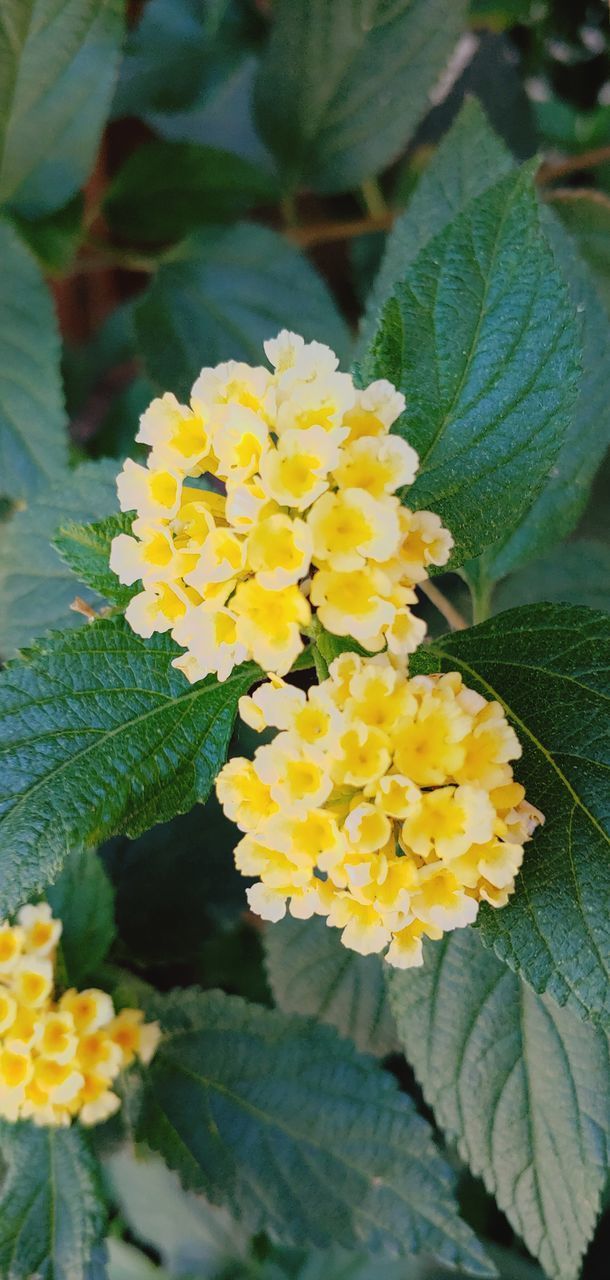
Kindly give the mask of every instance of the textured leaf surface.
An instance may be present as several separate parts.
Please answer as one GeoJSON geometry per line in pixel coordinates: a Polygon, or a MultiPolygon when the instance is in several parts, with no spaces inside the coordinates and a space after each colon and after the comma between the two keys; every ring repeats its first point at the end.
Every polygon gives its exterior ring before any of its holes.
{"type": "Polygon", "coordinates": [[[470,99],[464,105],[425,170],[405,211],[396,221],[387,239],[383,260],[368,302],[361,332],[360,349],[364,351],[375,335],[380,310],[421,250],[456,217],[470,201],[480,195],[509,172],[513,166],[512,157],[491,129],[478,100],[470,99]]]}
{"type": "Polygon", "coordinates": [[[574,405],[579,379],[579,330],[570,298],[541,230],[531,173],[527,170],[506,177],[470,205],[418,255],[384,309],[378,334],[364,369],[368,377],[388,377],[408,398],[401,428],[420,454],[420,473],[409,493],[409,504],[438,511],[455,537],[454,566],[495,542],[505,527],[507,505],[515,519],[529,507],[559,451],[574,405]]]}
{"type": "Polygon", "coordinates": [[[105,958],[115,934],[114,917],[114,894],[100,858],[91,849],[77,849],[71,851],[55,883],[48,887],[46,895],[55,916],[62,921],[63,926],[60,945],[62,963],[68,986],[84,987],[87,976],[92,974],[105,958]]]}
{"type": "Polygon", "coordinates": [[[178,1169],[185,1184],[203,1190],[211,1200],[227,1204],[252,1230],[262,1228],[288,1243],[335,1244],[395,1252],[428,1251],[475,1274],[491,1274],[483,1250],[456,1212],[450,1170],[435,1150],[431,1132],[408,1097],[398,1093],[394,1080],[329,1028],[246,1003],[238,998],[193,990],[155,999],[151,1011],[162,1019],[165,1035],[145,1080],[145,1100],[139,1136],[178,1169]]]}
{"type": "Polygon", "coordinates": [[[360,1050],[383,1056],[396,1049],[396,1032],[388,1001],[382,963],[378,955],[362,956],[342,946],[337,930],[329,929],[324,921],[314,918],[305,922],[287,918],[265,932],[264,939],[267,973],[275,1002],[283,1012],[306,1014],[334,1026],[342,1034],[353,1039],[360,1050]]]}
{"type": "Polygon", "coordinates": [[[104,516],[116,507],[116,463],[105,462],[86,462],[31,500],[0,529],[0,653],[5,659],[51,628],[82,625],[84,619],[68,608],[77,594],[94,606],[101,603],[100,596],[80,585],[73,573],[61,560],[51,541],[58,527],[68,519],[83,520],[104,516]]]}
{"type": "Polygon", "coordinates": [[[427,109],[427,96],[447,62],[464,24],[466,5],[458,0],[366,0],[278,0],[273,9],[274,24],[268,48],[259,72],[256,97],[258,122],[263,138],[275,154],[289,185],[304,183],[322,191],[345,191],[385,168],[402,149],[427,109]]]}
{"type": "Polygon", "coordinates": [[[608,672],[610,653],[610,623],[607,616],[585,608],[545,604],[513,609],[469,630],[434,641],[425,655],[419,655],[413,666],[460,671],[466,683],[503,704],[523,746],[523,755],[514,772],[526,787],[529,799],[546,813],[546,823],[527,847],[515,894],[504,909],[481,908],[481,939],[540,993],[545,992],[580,1015],[610,1025],[610,863],[608,857],[608,672]]]}
{"type": "Polygon", "coordinates": [[[36,263],[15,232],[7,223],[0,223],[0,261],[2,265],[2,291],[0,297],[0,495],[28,500],[61,473],[67,462],[67,446],[59,364],[59,337],[51,300],[36,263]]]}
{"type": "Polygon", "coordinates": [[[133,152],[111,185],[105,200],[105,214],[112,227],[122,235],[135,238],[136,242],[177,240],[201,224],[231,221],[255,206],[277,200],[277,183],[253,164],[227,151],[193,144],[154,141],[133,152]]]}
{"type": "Polygon", "coordinates": [[[103,1231],[105,1210],[98,1182],[97,1168],[81,1131],[75,1127],[64,1129],[38,1128],[27,1122],[17,1124],[1,1121],[0,1126],[0,1165],[2,1169],[0,1216],[0,1274],[10,1280],[85,1280],[92,1252],[103,1231]]]}
{"type": "Polygon", "coordinates": [[[348,347],[348,332],[325,285],[304,257],[274,231],[248,223],[228,228],[205,229],[179,246],[159,271],[136,311],[136,321],[141,347],[152,378],[162,386],[186,394],[202,366],[233,358],[260,364],[263,357],[262,342],[284,327],[295,328],[308,340],[316,339],[329,343],[343,359],[348,347]]]}
{"type": "Polygon", "coordinates": [[[439,1123],[477,1175],[481,1176],[516,1230],[550,1276],[578,1280],[582,1255],[592,1235],[609,1166],[610,1146],[610,1062],[608,1040],[601,1031],[585,1026],[546,997],[536,996],[516,975],[488,954],[473,930],[458,930],[426,949],[423,969],[390,977],[392,1001],[405,1050],[439,1123]]]}
{"type": "Polygon", "coordinates": [[[558,603],[565,602],[610,612],[610,546],[602,542],[581,538],[560,546],[550,553],[519,570],[500,583],[493,599],[495,613],[514,605],[533,604],[541,601],[558,603]]]}
{"type": "Polygon", "coordinates": [[[568,285],[582,330],[583,358],[579,395],[557,457],[532,505],[516,526],[514,520],[507,518],[504,535],[483,557],[477,571],[493,581],[548,550],[574,529],[585,507],[593,478],[610,442],[610,323],[590,271],[577,253],[574,241],[548,210],[542,210],[543,226],[549,238],[555,259],[568,285]]]}
{"type": "MultiPolygon", "coordinates": [[[[94,524],[62,523],[56,531],[53,540],[54,548],[80,581],[84,582],[94,593],[108,601],[124,607],[139,588],[137,584],[132,587],[124,587],[108,565],[112,540],[117,535],[130,532],[133,518],[127,513],[115,513],[94,524]]],[[[108,469],[116,472],[116,466],[108,469]]],[[[115,505],[117,500],[115,483],[115,505]]]]}
{"type": "Polygon", "coordinates": [[[57,633],[10,665],[0,677],[0,912],[5,915],[54,875],[72,845],[91,844],[122,830],[135,835],[205,799],[226,753],[238,699],[257,676],[257,668],[244,664],[223,685],[211,678],[192,686],[170,664],[178,649],[165,634],[142,642],[122,620],[101,620],[76,632],[57,633]]]}
{"type": "Polygon", "coordinates": [[[0,203],[9,203],[27,216],[40,216],[65,204],[86,179],[93,161],[114,86],[122,29],[122,0],[11,0],[0,22],[0,67],[6,66],[10,89],[0,96],[0,203]]]}

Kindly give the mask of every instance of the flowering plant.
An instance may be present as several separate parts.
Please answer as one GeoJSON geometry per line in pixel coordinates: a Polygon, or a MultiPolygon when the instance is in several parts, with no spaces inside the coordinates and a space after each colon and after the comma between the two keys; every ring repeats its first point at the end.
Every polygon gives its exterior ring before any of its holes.
{"type": "Polygon", "coordinates": [[[597,1280],[610,1143],[607,771],[608,565],[592,487],[610,427],[610,321],[607,311],[603,153],[573,154],[606,125],[610,56],[592,3],[585,19],[517,0],[222,0],[152,0],[129,8],[126,37],[120,0],[10,0],[0,19],[0,250],[4,267],[0,319],[0,1280],[422,1280],[443,1275],[597,1280]],[[596,111],[542,99],[559,48],[562,86],[585,61],[596,111]],[[464,86],[475,87],[518,156],[544,150],[544,163],[516,160],[464,86]],[[564,188],[581,164],[600,190],[564,188]]]}

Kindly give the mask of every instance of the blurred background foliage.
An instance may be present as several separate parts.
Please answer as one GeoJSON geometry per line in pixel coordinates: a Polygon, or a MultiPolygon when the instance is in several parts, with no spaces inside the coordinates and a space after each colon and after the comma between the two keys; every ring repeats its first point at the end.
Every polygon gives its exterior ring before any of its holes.
{"type": "MultiPolygon", "coordinates": [[[[49,626],[70,625],[75,582],[48,543],[60,519],[99,519],[113,509],[116,460],[139,453],[134,438],[138,415],[159,387],[183,393],[201,367],[230,357],[259,361],[261,341],[283,325],[326,341],[349,363],[359,323],[392,223],[406,209],[431,158],[467,95],[475,95],[511,151],[520,159],[540,154],[539,191],[575,239],[595,278],[601,313],[610,307],[610,30],[606,0],[414,0],[405,16],[394,16],[388,0],[385,27],[349,49],[352,71],[346,72],[325,20],[330,0],[295,5],[281,0],[149,0],[145,3],[97,0],[74,47],[65,39],[61,65],[50,68],[43,27],[27,50],[27,82],[46,94],[43,128],[21,87],[19,137],[7,136],[0,169],[1,236],[17,235],[33,253],[52,290],[59,320],[69,448],[63,457],[42,448],[37,470],[24,464],[0,511],[0,651],[5,658],[49,626]],[[327,129],[328,95],[339,62],[349,109],[327,129]],[[316,82],[302,72],[307,63],[321,66],[316,82]]],[[[114,979],[156,984],[160,989],[195,982],[270,1003],[261,932],[244,912],[242,887],[229,871],[235,832],[213,802],[133,841],[117,837],[100,851],[115,900],[114,979]]],[[[138,1162],[124,1153],[107,1153],[105,1167],[114,1215],[100,1274],[115,1280],[288,1280],[443,1280],[439,1266],[279,1249],[263,1238],[247,1239],[226,1213],[183,1191],[159,1161],[138,1162]]],[[[568,541],[499,582],[492,608],[544,599],[609,607],[608,465],[599,472],[586,512],[568,541]]],[[[462,1175],[462,1212],[489,1244],[500,1275],[510,1280],[542,1277],[479,1182],[462,1175]]],[[[341,973],[331,1004],[308,1010],[367,1040],[349,1021],[350,996],[359,973],[341,973]]],[[[584,1267],[585,1280],[607,1275],[608,1220],[600,1226],[584,1267]]],[[[439,583],[454,605],[469,617],[470,597],[462,579],[446,574],[439,583]]],[[[388,1040],[388,1066],[413,1093],[415,1083],[388,1040]]],[[[62,416],[61,389],[45,378],[46,413],[62,416]]],[[[426,599],[421,604],[433,634],[447,625],[426,599]]],[[[378,958],[358,959],[369,981],[378,958]]],[[[0,346],[9,341],[10,315],[0,327],[0,346]]],[[[234,752],[252,750],[243,730],[234,752]]],[[[602,392],[610,406],[610,368],[602,392]]]]}

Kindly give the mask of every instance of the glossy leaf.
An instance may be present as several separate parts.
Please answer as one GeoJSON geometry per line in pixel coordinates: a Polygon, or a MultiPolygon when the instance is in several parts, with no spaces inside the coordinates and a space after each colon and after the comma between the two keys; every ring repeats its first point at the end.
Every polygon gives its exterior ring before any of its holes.
{"type": "Polygon", "coordinates": [[[392,1002],[407,1057],[414,1067],[426,1099],[450,1141],[457,1141],[461,1154],[475,1174],[482,1177],[519,1236],[539,1259],[548,1277],[577,1280],[583,1253],[592,1236],[610,1163],[610,1057],[607,1037],[600,1031],[585,1026],[546,997],[537,997],[517,976],[485,951],[474,930],[459,930],[426,947],[424,966],[418,972],[396,973],[390,979],[392,1002]]]}
{"type": "Polygon", "coordinates": [[[151,1011],[162,1020],[164,1035],[156,1056],[145,1076],[145,1097],[139,1135],[179,1171],[186,1186],[203,1190],[212,1201],[225,1203],[251,1230],[262,1229],[287,1243],[334,1244],[394,1252],[425,1251],[478,1275],[492,1274],[482,1249],[456,1211],[449,1168],[435,1150],[431,1132],[407,1096],[399,1094],[393,1079],[329,1028],[246,1003],[235,997],[189,990],[151,1001],[151,1011]]]}
{"type": "Polygon", "coordinates": [[[178,246],[159,271],[136,311],[137,331],[150,376],[157,384],[185,395],[202,367],[230,358],[260,364],[263,358],[262,343],[283,327],[296,328],[305,338],[326,341],[344,360],[348,345],[348,333],[328,290],[307,260],[278,234],[261,226],[242,224],[233,227],[204,230],[178,246]]]}
{"type": "Polygon", "coordinates": [[[494,543],[505,528],[507,507],[513,521],[526,511],[540,489],[558,453],[571,419],[579,380],[579,329],[569,295],[541,230],[531,171],[527,169],[507,176],[464,209],[416,258],[384,309],[376,339],[364,364],[364,378],[386,377],[405,392],[408,404],[399,428],[420,453],[420,472],[409,493],[409,505],[438,511],[457,542],[451,563],[455,566],[494,543]]]}
{"type": "Polygon", "coordinates": [[[274,6],[272,35],[258,75],[256,95],[257,120],[263,137],[277,159],[287,186],[308,185],[325,192],[348,190],[383,169],[396,158],[414,132],[427,107],[427,97],[448,60],[464,24],[466,5],[458,0],[371,0],[363,7],[359,0],[277,0],[274,6]]]}
{"type": "Polygon", "coordinates": [[[51,300],[33,256],[7,223],[0,223],[0,257],[3,273],[2,294],[0,298],[0,495],[27,501],[61,475],[67,463],[67,443],[59,365],[60,352],[58,331],[51,300]]]}
{"type": "Polygon", "coordinates": [[[607,616],[582,607],[540,604],[510,610],[477,627],[436,640],[412,662],[413,669],[460,671],[466,683],[503,704],[524,749],[514,773],[525,784],[529,800],[543,810],[547,821],[527,847],[515,894],[506,907],[495,911],[483,905],[479,915],[481,938],[539,993],[545,993],[580,1016],[610,1026],[610,934],[608,908],[610,893],[607,822],[608,718],[607,713],[610,622],[607,616]]]}
{"type": "Polygon", "coordinates": [[[239,698],[257,676],[257,668],[244,664],[223,685],[211,678],[191,686],[170,663],[178,649],[166,634],[144,642],[121,620],[101,620],[76,632],[56,633],[10,665],[0,677],[0,914],[7,914],[56,873],[73,844],[89,845],[120,831],[135,835],[206,798],[225,755],[239,698]]]}
{"type": "Polygon", "coordinates": [[[378,955],[362,956],[342,946],[337,930],[327,928],[325,921],[315,918],[301,922],[289,917],[266,931],[264,940],[267,972],[275,1002],[283,1012],[306,1014],[335,1027],[343,1035],[351,1038],[362,1051],[384,1056],[396,1049],[396,1032],[388,1003],[382,963],[378,955]]]}
{"type": "Polygon", "coordinates": [[[97,1168],[81,1131],[77,1127],[61,1128],[37,1127],[27,1121],[17,1124],[0,1121],[0,1162],[3,1168],[0,1214],[0,1273],[11,1280],[87,1280],[89,1262],[95,1246],[102,1234],[106,1213],[98,1180],[97,1168]]]}

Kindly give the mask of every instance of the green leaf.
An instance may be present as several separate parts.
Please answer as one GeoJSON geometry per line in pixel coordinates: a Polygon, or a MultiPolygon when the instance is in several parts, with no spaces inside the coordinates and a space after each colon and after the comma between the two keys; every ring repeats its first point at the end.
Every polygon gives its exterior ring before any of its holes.
{"type": "Polygon", "coordinates": [[[185,395],[202,367],[233,357],[259,364],[263,357],[262,342],[283,327],[296,327],[307,340],[316,339],[329,343],[343,359],[346,355],[349,341],[346,328],[325,285],[303,255],[272,230],[251,224],[240,224],[234,227],[203,230],[177,247],[160,270],[136,310],[136,323],[140,344],[151,377],[158,384],[185,395]]]}
{"type": "Polygon", "coordinates": [[[131,587],[124,587],[108,566],[112,539],[122,533],[131,533],[132,515],[118,512],[100,521],[90,524],[69,523],[60,525],[53,539],[54,548],[77,577],[99,596],[123,608],[139,589],[138,585],[131,587]]]}
{"type": "Polygon", "coordinates": [[[199,955],[206,940],[221,928],[234,924],[244,913],[246,906],[243,877],[234,868],[233,852],[240,836],[236,827],[226,819],[213,793],[203,809],[198,805],[188,814],[183,814],[144,833],[134,842],[120,835],[102,847],[102,858],[115,887],[117,926],[121,941],[138,960],[157,965],[166,965],[199,955]]]}
{"type": "Polygon", "coordinates": [[[41,217],[64,205],[85,182],[93,162],[113,91],[123,26],[123,0],[10,0],[8,13],[0,22],[0,67],[5,67],[10,85],[0,99],[0,203],[8,203],[26,217],[41,217]]]}
{"type": "Polygon", "coordinates": [[[594,279],[607,310],[610,310],[610,198],[602,191],[590,189],[575,189],[551,193],[551,205],[566,228],[573,236],[583,257],[591,269],[594,279]]]}
{"type": "Polygon", "coordinates": [[[479,916],[482,939],[538,992],[547,994],[579,1015],[610,1025],[610,933],[608,915],[610,880],[607,827],[607,711],[610,628],[608,617],[588,609],[562,605],[544,604],[510,610],[477,627],[436,640],[412,660],[412,670],[460,670],[466,683],[503,704],[524,749],[514,773],[527,789],[528,799],[543,810],[547,821],[527,847],[515,894],[506,907],[496,910],[483,906],[479,916]]]}
{"type": "Polygon", "coordinates": [[[405,393],[408,403],[400,428],[420,454],[420,472],[409,493],[409,505],[436,510],[455,537],[453,568],[495,542],[505,527],[507,508],[514,520],[527,510],[556,458],[571,419],[579,378],[579,329],[569,296],[541,229],[530,166],[508,176],[470,204],[416,257],[384,310],[378,334],[364,368],[367,377],[387,377],[405,393]]]}
{"type": "Polygon", "coordinates": [[[492,582],[547,551],[575,528],[586,504],[592,481],[610,441],[610,324],[590,272],[577,253],[573,241],[548,210],[542,210],[543,226],[549,238],[555,259],[569,288],[572,301],[582,326],[583,370],[577,403],[556,460],[532,506],[515,526],[515,520],[507,517],[502,538],[484,554],[479,565],[466,567],[470,581],[478,575],[492,582]]]}
{"type": "Polygon", "coordinates": [[[145,1254],[122,1239],[111,1237],[106,1241],[107,1257],[107,1266],[104,1267],[103,1280],[170,1280],[168,1273],[153,1264],[145,1254]]]}
{"type": "Polygon", "coordinates": [[[105,215],[115,231],[138,242],[158,242],[179,239],[201,224],[233,221],[254,206],[272,202],[277,198],[277,182],[253,164],[227,151],[193,144],[154,141],[133,152],[110,187],[104,203],[105,215]]]}
{"type": "Polygon", "coordinates": [[[284,1013],[302,1013],[334,1026],[341,1034],[352,1039],[360,1050],[382,1056],[393,1052],[397,1046],[396,1032],[387,999],[382,963],[378,956],[361,956],[343,946],[336,930],[327,928],[326,923],[316,917],[303,922],[288,918],[265,932],[264,939],[267,974],[275,1002],[284,1013]]]}
{"type": "Polygon", "coordinates": [[[179,1276],[190,1275],[219,1276],[227,1261],[247,1258],[249,1251],[249,1236],[225,1208],[209,1204],[203,1197],[184,1190],[175,1174],[157,1157],[135,1158],[126,1147],[104,1160],[104,1171],[114,1199],[133,1236],[147,1246],[154,1248],[170,1274],[179,1276]]]}
{"type": "Polygon", "coordinates": [[[105,1210],[98,1181],[98,1171],[82,1133],[78,1128],[39,1128],[28,1122],[14,1123],[0,1121],[0,1163],[3,1167],[0,1212],[0,1273],[9,1280],[86,1280],[89,1261],[104,1228],[105,1210]]]}
{"type": "Polygon", "coordinates": [[[558,1009],[549,999],[536,996],[520,979],[487,953],[473,930],[459,930],[426,947],[424,966],[419,972],[396,973],[389,979],[392,1002],[406,1053],[440,1125],[474,1172],[483,1179],[514,1228],[551,1277],[578,1280],[583,1253],[592,1236],[610,1163],[610,1057],[607,1036],[558,1009]]]}
{"type": "Polygon", "coordinates": [[[604,543],[582,538],[560,546],[554,551],[512,574],[500,584],[493,599],[495,613],[514,605],[533,604],[541,601],[585,605],[591,608],[610,612],[610,601],[608,588],[610,581],[610,546],[604,543]]]}
{"type": "Polygon", "coordinates": [[[83,618],[72,611],[69,606],[77,594],[94,606],[101,604],[100,596],[79,586],[72,572],[60,559],[51,542],[57,527],[69,517],[79,520],[101,517],[116,507],[116,463],[105,462],[86,462],[31,500],[0,529],[0,652],[5,659],[51,628],[82,625],[83,618]]]}
{"type": "Polygon", "coordinates": [[[90,845],[120,831],[135,835],[206,798],[226,754],[238,699],[261,673],[249,663],[237,669],[223,685],[210,678],[191,686],[170,661],[179,651],[167,635],[157,635],[147,642],[136,636],[122,619],[100,620],[78,631],[54,634],[14,662],[0,676],[0,912],[7,914],[56,873],[72,845],[90,845]]]}
{"type": "Polygon", "coordinates": [[[72,263],[83,235],[84,228],[83,224],[84,200],[82,193],[78,192],[66,205],[44,218],[34,221],[23,218],[14,218],[20,235],[34,253],[44,270],[60,274],[66,271],[72,263]]]}
{"type": "Polygon", "coordinates": [[[28,500],[61,474],[67,463],[67,444],[59,364],[59,337],[51,300],[34,259],[8,224],[0,222],[0,259],[3,265],[3,284],[0,302],[0,495],[28,500]]]}
{"type": "Polygon", "coordinates": [[[202,993],[193,989],[153,1000],[150,1011],[160,1018],[165,1034],[146,1076],[140,1136],[178,1170],[186,1186],[203,1190],[213,1202],[222,1201],[252,1230],[262,1229],[287,1243],[334,1244],[398,1253],[423,1250],[479,1276],[493,1273],[476,1238],[456,1214],[450,1170],[435,1149],[431,1132],[407,1096],[399,1094],[394,1080],[331,1029],[217,993],[202,993]]]}
{"type": "Polygon", "coordinates": [[[113,891],[100,859],[93,850],[76,849],[71,851],[55,883],[47,888],[46,895],[55,916],[62,920],[61,955],[67,985],[80,987],[86,985],[84,980],[92,974],[105,958],[115,935],[113,891]]]}
{"type": "Polygon", "coordinates": [[[362,326],[359,350],[364,352],[374,338],[381,309],[418,255],[472,200],[486,191],[513,168],[512,157],[492,130],[477,99],[467,99],[425,170],[405,211],[396,221],[388,237],[383,260],[368,302],[362,326]]]}
{"type": "Polygon", "coordinates": [[[428,107],[428,96],[448,60],[465,22],[465,4],[458,0],[369,0],[364,9],[358,0],[275,0],[271,38],[258,75],[255,101],[260,132],[279,162],[287,186],[310,185],[323,192],[347,191],[388,166],[400,154],[428,107]]]}

